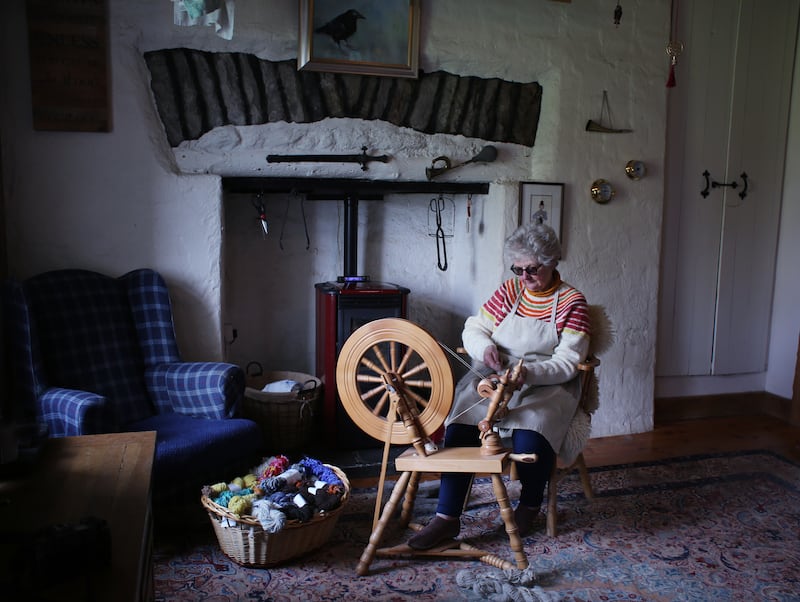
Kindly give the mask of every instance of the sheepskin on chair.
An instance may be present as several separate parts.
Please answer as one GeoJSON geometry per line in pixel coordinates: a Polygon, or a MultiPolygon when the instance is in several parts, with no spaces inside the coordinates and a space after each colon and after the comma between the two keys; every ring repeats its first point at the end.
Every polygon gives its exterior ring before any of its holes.
{"type": "MultiPolygon", "coordinates": [[[[558,454],[560,460],[566,464],[572,464],[585,447],[591,434],[591,416],[599,408],[599,386],[597,374],[593,372],[588,385],[588,389],[582,403],[577,408],[558,454]]],[[[598,357],[610,348],[615,338],[615,332],[611,322],[604,308],[599,305],[589,305],[588,309],[591,332],[588,357],[598,357]]]]}

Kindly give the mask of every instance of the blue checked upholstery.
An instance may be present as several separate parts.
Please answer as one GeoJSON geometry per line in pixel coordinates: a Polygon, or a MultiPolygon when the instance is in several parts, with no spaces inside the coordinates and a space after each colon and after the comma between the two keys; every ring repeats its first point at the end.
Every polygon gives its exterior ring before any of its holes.
{"type": "Polygon", "coordinates": [[[21,282],[10,280],[6,286],[6,332],[12,361],[17,420],[37,423],[51,438],[110,432],[156,430],[157,445],[154,463],[154,488],[157,497],[168,491],[189,493],[195,500],[202,485],[226,479],[259,462],[262,443],[261,431],[254,422],[237,417],[245,386],[245,375],[240,367],[222,362],[181,362],[175,338],[170,301],[166,284],[158,273],[149,269],[136,270],[117,278],[83,270],[72,269],[47,272],[21,282]]]}

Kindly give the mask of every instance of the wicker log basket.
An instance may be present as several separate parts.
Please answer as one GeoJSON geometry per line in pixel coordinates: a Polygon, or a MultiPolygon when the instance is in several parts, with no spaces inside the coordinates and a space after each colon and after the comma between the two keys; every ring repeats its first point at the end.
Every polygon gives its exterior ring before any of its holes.
{"type": "Polygon", "coordinates": [[[337,467],[325,464],[341,479],[345,490],[339,506],[332,510],[318,513],[310,521],[302,522],[296,520],[288,521],[282,529],[275,533],[265,532],[257,519],[249,515],[238,516],[214,502],[206,495],[201,496],[201,501],[209,516],[222,551],[229,557],[240,565],[248,567],[267,567],[277,565],[315,550],[326,543],[334,530],[340,514],[349,500],[351,487],[346,475],[337,467]],[[230,526],[223,526],[223,522],[227,522],[230,526]]]}
{"type": "Polygon", "coordinates": [[[285,371],[272,371],[264,372],[259,362],[250,362],[246,367],[247,381],[243,402],[243,415],[259,424],[269,449],[290,452],[304,449],[314,435],[314,415],[319,413],[319,403],[322,385],[320,379],[312,375],[299,372],[285,371]],[[300,383],[302,387],[301,391],[280,393],[261,391],[265,384],[281,380],[291,380],[300,383]]]}

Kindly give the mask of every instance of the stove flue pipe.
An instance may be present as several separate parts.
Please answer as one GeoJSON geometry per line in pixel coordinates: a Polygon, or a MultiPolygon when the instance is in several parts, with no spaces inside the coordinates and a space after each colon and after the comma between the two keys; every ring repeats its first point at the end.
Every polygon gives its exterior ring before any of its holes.
{"type": "Polygon", "coordinates": [[[344,200],[344,215],[343,236],[344,240],[343,249],[343,257],[344,281],[353,280],[359,280],[362,278],[357,277],[358,261],[358,206],[359,198],[357,192],[354,191],[346,193],[344,200]]]}

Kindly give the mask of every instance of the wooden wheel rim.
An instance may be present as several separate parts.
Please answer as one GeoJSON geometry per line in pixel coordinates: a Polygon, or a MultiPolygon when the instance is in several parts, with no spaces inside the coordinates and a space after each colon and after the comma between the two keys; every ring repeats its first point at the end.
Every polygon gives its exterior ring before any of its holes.
{"type": "MultiPolygon", "coordinates": [[[[342,347],[337,363],[337,389],[343,406],[356,425],[373,438],[385,441],[390,427],[387,423],[388,397],[379,380],[383,374],[400,368],[400,376],[410,376],[406,383],[422,381],[428,382],[413,391],[423,399],[412,399],[419,411],[419,422],[425,435],[430,436],[442,425],[452,405],[454,389],[452,370],[446,355],[438,343],[426,330],[407,320],[399,318],[385,318],[370,322],[353,332],[342,347]]],[[[391,426],[390,444],[409,444],[412,436],[404,426],[400,418],[396,417],[391,426]]]]}

